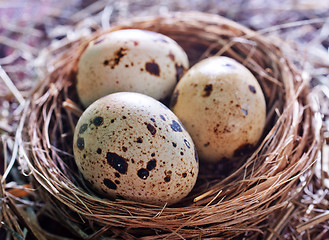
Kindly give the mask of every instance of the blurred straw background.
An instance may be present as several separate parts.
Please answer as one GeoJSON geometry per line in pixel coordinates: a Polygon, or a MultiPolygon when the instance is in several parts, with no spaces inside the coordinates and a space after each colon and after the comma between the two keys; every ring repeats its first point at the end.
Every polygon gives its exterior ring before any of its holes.
{"type": "MultiPolygon", "coordinates": [[[[23,127],[20,123],[24,116],[23,107],[30,92],[36,86],[40,77],[38,67],[42,64],[38,60],[43,48],[58,48],[66,41],[80,36],[87,35],[100,28],[107,28],[113,24],[129,18],[159,15],[174,11],[199,11],[217,14],[227,17],[280,42],[292,60],[298,63],[306,75],[310,76],[314,94],[320,95],[322,118],[324,122],[323,137],[328,139],[329,117],[329,0],[314,1],[310,0],[280,0],[276,1],[246,0],[149,0],[123,1],[105,0],[96,1],[88,0],[47,0],[42,1],[34,0],[25,1],[13,0],[0,0],[0,165],[0,177],[1,181],[0,194],[0,239],[9,239],[13,236],[17,239],[21,239],[13,233],[6,222],[7,211],[19,211],[23,208],[27,215],[18,214],[17,224],[23,224],[26,215],[33,222],[35,217],[29,209],[42,209],[43,203],[34,198],[33,191],[28,184],[28,177],[22,173],[23,162],[18,164],[22,156],[17,156],[17,148],[22,144],[15,141],[16,130],[23,127]],[[13,209],[6,208],[13,205],[13,209]]],[[[309,184],[305,186],[304,192],[299,201],[287,207],[286,215],[278,217],[278,222],[273,224],[273,228],[267,230],[273,233],[270,237],[281,239],[329,239],[329,147],[325,145],[322,154],[321,161],[316,166],[314,176],[309,184]]]]}

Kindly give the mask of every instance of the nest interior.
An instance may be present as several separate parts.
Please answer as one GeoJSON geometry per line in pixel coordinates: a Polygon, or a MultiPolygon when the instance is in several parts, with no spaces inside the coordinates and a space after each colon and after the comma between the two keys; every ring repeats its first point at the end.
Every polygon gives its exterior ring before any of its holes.
{"type": "Polygon", "coordinates": [[[232,21],[216,15],[195,12],[191,13],[172,13],[164,16],[134,19],[113,27],[105,32],[96,32],[92,35],[71,42],[49,53],[45,61],[52,66],[31,96],[26,121],[27,128],[25,136],[28,148],[20,150],[28,153],[26,173],[31,174],[39,196],[47,205],[48,216],[67,227],[71,225],[72,235],[85,237],[84,232],[93,232],[97,235],[119,236],[126,239],[142,238],[146,239],[157,238],[184,239],[206,237],[235,238],[242,235],[255,237],[263,232],[272,222],[276,221],[275,215],[284,210],[291,200],[301,192],[302,188],[300,177],[311,169],[320,147],[319,129],[314,126],[314,113],[310,105],[314,104],[309,96],[309,81],[302,77],[297,67],[286,58],[278,43],[232,21]],[[72,142],[74,130],[81,107],[75,91],[75,78],[78,60],[89,41],[107,32],[125,28],[140,28],[162,33],[176,40],[186,51],[192,65],[204,58],[215,55],[224,55],[235,59],[250,69],[258,80],[266,97],[267,109],[266,129],[261,142],[253,151],[241,155],[236,164],[229,170],[225,162],[210,167],[206,165],[201,169],[197,184],[189,196],[174,206],[155,206],[121,199],[111,200],[102,198],[93,192],[84,182],[75,165],[72,150],[72,142]]]}

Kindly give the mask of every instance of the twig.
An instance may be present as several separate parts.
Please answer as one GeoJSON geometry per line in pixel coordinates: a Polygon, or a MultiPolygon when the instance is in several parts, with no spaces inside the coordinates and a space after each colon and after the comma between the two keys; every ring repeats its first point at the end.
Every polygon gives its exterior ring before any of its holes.
{"type": "Polygon", "coordinates": [[[264,34],[277,31],[284,29],[296,27],[312,24],[319,23],[323,23],[327,21],[329,19],[327,18],[313,18],[315,19],[310,19],[306,20],[296,21],[283,24],[277,25],[270,27],[262,29],[258,31],[257,32],[261,34],[264,34]]]}
{"type": "Polygon", "coordinates": [[[296,228],[296,230],[299,234],[306,230],[311,228],[312,227],[325,221],[329,220],[329,211],[326,211],[326,212],[315,217],[309,221],[305,223],[299,224],[296,228]]]}
{"type": "Polygon", "coordinates": [[[25,101],[23,97],[16,87],[15,86],[12,81],[4,70],[0,64],[0,77],[4,82],[8,88],[14,96],[18,102],[22,105],[26,102],[25,101]]]}

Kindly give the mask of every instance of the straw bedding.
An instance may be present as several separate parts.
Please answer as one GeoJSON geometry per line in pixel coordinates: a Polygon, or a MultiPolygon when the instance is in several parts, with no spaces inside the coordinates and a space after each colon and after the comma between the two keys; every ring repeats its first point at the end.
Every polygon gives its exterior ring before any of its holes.
{"type": "Polygon", "coordinates": [[[302,76],[296,65],[287,59],[278,43],[225,18],[214,15],[196,12],[190,13],[174,13],[159,17],[134,19],[113,27],[106,31],[127,28],[135,28],[146,29],[162,33],[176,40],[188,54],[191,65],[204,58],[214,55],[226,55],[242,63],[252,71],[258,79],[266,97],[267,107],[267,116],[265,132],[257,148],[250,152],[244,152],[235,163],[224,162],[214,165],[205,164],[201,167],[198,182],[189,196],[174,206],[155,206],[119,199],[114,201],[101,198],[86,185],[77,170],[72,153],[72,141],[74,128],[82,109],[75,91],[75,79],[78,59],[90,40],[95,38],[105,32],[95,32],[92,36],[82,37],[63,46],[48,51],[42,58],[45,63],[44,78],[31,96],[26,116],[26,128],[23,137],[27,144],[25,149],[21,149],[21,155],[26,156],[25,173],[33,175],[33,185],[37,190],[37,194],[47,205],[47,215],[56,222],[70,228],[72,235],[83,238],[92,232],[95,240],[99,235],[121,237],[125,239],[154,239],[158,238],[183,239],[213,237],[226,239],[240,237],[256,238],[264,235],[267,229],[278,221],[277,216],[283,213],[290,202],[300,194],[312,175],[312,167],[317,157],[322,142],[318,116],[314,111],[319,108],[309,92],[309,79],[302,76]]]}

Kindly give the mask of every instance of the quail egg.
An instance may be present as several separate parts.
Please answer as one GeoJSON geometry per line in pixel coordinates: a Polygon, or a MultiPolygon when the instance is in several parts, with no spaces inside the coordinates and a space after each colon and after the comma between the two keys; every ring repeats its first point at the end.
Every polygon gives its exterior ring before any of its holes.
{"type": "Polygon", "coordinates": [[[84,111],[75,128],[73,148],[75,160],[79,170],[92,187],[100,193],[113,198],[120,197],[130,200],[159,205],[175,203],[187,196],[195,184],[198,174],[198,156],[192,140],[190,136],[176,116],[164,105],[153,98],[143,94],[131,92],[121,92],[108,95],[99,99],[93,103],[84,111]]]}
{"type": "Polygon", "coordinates": [[[82,104],[86,107],[99,98],[114,92],[136,92],[148,95],[158,100],[164,100],[170,96],[177,82],[185,71],[189,66],[188,57],[182,48],[172,39],[162,34],[146,30],[132,29],[124,29],[115,31],[102,35],[98,39],[91,41],[79,59],[76,86],[77,92],[82,104]]]}
{"type": "Polygon", "coordinates": [[[235,60],[227,57],[213,56],[201,61],[189,69],[176,86],[171,101],[171,109],[182,122],[193,139],[199,154],[200,160],[212,162],[217,162],[224,158],[232,159],[241,153],[241,150],[255,146],[261,138],[265,126],[266,116],[266,104],[263,92],[257,80],[251,72],[244,66],[235,60]]]}

